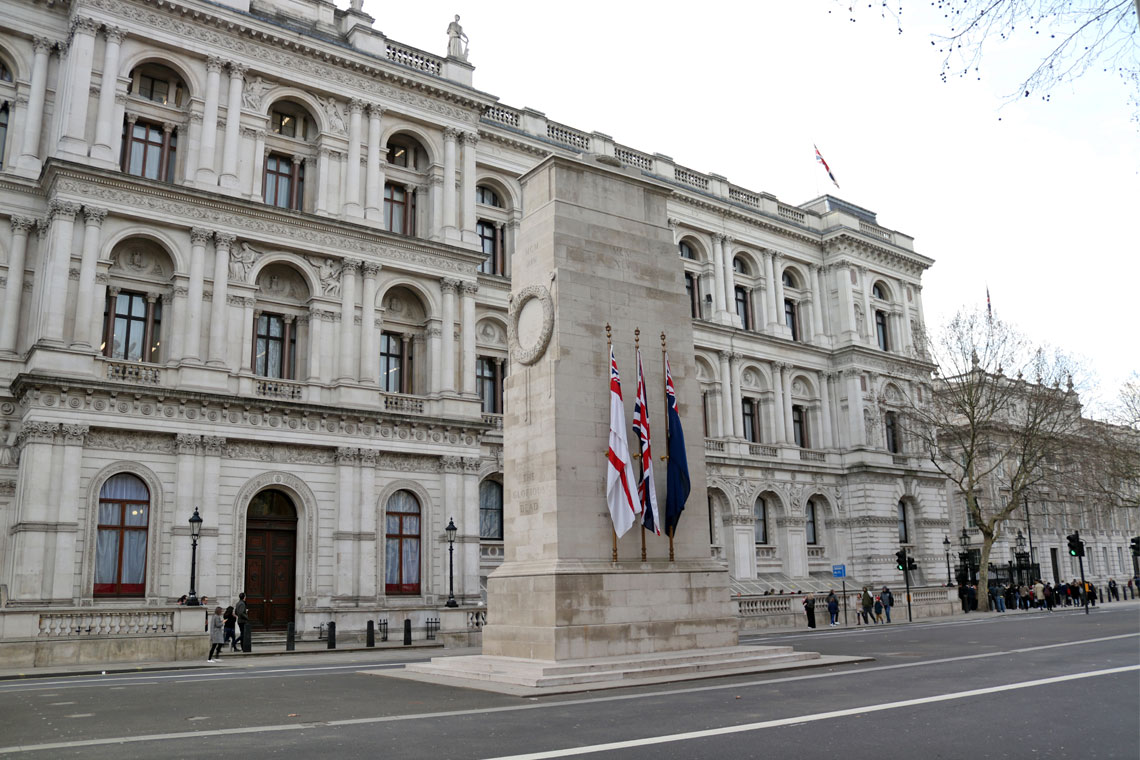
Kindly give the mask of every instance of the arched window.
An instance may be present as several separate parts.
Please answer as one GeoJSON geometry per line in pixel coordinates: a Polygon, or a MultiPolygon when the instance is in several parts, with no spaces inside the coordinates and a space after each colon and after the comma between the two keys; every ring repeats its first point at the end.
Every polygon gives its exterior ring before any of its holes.
{"type": "Polygon", "coordinates": [[[284,99],[274,102],[268,112],[269,120],[263,174],[263,198],[265,203],[276,207],[300,211],[306,209],[306,163],[311,163],[315,156],[315,142],[319,131],[318,121],[301,102],[284,99]]]}
{"type": "Polygon", "coordinates": [[[885,431],[886,443],[888,451],[893,454],[897,454],[901,452],[901,448],[899,436],[897,412],[887,412],[885,416],[885,431]]]}
{"type": "Polygon", "coordinates": [[[767,511],[766,500],[762,497],[757,497],[754,507],[754,536],[756,544],[768,544],[767,523],[767,511]]]}
{"type": "Polygon", "coordinates": [[[180,76],[172,69],[157,63],[145,63],[132,70],[128,87],[128,94],[161,105],[180,108],[186,100],[186,87],[180,76]]]}
{"type": "Polygon", "coordinates": [[[872,288],[872,296],[877,299],[882,300],[887,300],[886,292],[882,284],[876,281],[872,288]]]}
{"type": "Polygon", "coordinates": [[[807,544],[814,545],[818,544],[817,535],[816,508],[814,500],[810,499],[806,502],[805,511],[805,532],[807,544]]]}
{"type": "Polygon", "coordinates": [[[791,288],[797,288],[798,286],[794,276],[790,271],[786,270],[782,273],[781,280],[784,287],[791,288]]]}
{"type": "Polygon", "coordinates": [[[0,60],[0,82],[13,82],[13,76],[11,71],[7,64],[2,60],[0,60]]]}
{"type": "Polygon", "coordinates": [[[491,188],[485,185],[478,185],[476,188],[476,203],[495,207],[502,208],[503,205],[497,193],[491,188]]]}
{"type": "Polygon", "coordinates": [[[272,133],[284,137],[305,141],[311,140],[316,136],[317,126],[314,119],[305,108],[296,103],[284,100],[276,102],[269,112],[269,128],[272,133]]]}
{"type": "Polygon", "coordinates": [[[102,486],[99,497],[95,571],[93,593],[97,596],[143,596],[145,591],[146,557],[150,501],[148,488],[138,477],[124,472],[111,477],[102,486]]]}
{"type": "Polygon", "coordinates": [[[428,381],[419,359],[426,354],[422,351],[427,312],[422,302],[415,293],[405,287],[395,287],[385,294],[381,304],[385,314],[384,330],[381,335],[380,356],[380,389],[387,393],[408,394],[423,393],[421,389],[428,381]]]}
{"type": "Polygon", "coordinates": [[[501,484],[493,480],[484,480],[480,485],[479,497],[480,501],[480,539],[503,540],[503,489],[501,484]]]}
{"type": "Polygon", "coordinates": [[[744,275],[750,275],[751,273],[747,263],[746,263],[742,257],[738,256],[733,258],[733,268],[734,272],[744,275]]]}
{"type": "Polygon", "coordinates": [[[420,531],[421,507],[415,496],[407,491],[401,490],[394,493],[388,500],[386,508],[385,587],[386,594],[420,594],[420,531]]]}
{"type": "Polygon", "coordinates": [[[387,165],[402,167],[416,171],[426,171],[429,159],[427,152],[417,140],[409,135],[403,134],[389,138],[387,145],[388,150],[387,157],[387,165]]]}
{"type": "Polygon", "coordinates": [[[692,260],[696,260],[696,255],[691,245],[686,241],[682,240],[679,244],[679,253],[682,258],[692,260]]]}
{"type": "Polygon", "coordinates": [[[908,544],[909,540],[907,524],[906,505],[903,501],[899,501],[897,507],[898,534],[900,544],[908,544]]]}

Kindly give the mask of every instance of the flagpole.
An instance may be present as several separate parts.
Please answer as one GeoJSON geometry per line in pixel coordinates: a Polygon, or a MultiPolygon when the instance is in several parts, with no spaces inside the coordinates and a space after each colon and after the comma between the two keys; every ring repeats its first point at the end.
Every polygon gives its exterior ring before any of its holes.
{"type": "MultiPolygon", "coordinates": [[[[661,341],[663,366],[663,397],[665,401],[665,429],[666,455],[661,457],[662,461],[667,461],[669,448],[669,404],[667,364],[666,335],[663,330],[660,335],[661,341]]],[[[675,524],[667,526],[667,533],[669,541],[669,561],[674,562],[674,542],[675,524]]]]}
{"type": "MultiPolygon", "coordinates": [[[[611,520],[612,532],[612,561],[616,563],[618,560],[618,537],[616,531],[616,525],[613,525],[611,520]]],[[[610,350],[606,353],[612,352],[612,346],[611,325],[607,322],[605,326],[607,338],[607,345],[610,350]]]]}
{"type": "MultiPolygon", "coordinates": [[[[641,561],[645,562],[647,558],[645,538],[644,509],[648,506],[644,503],[641,508],[643,508],[641,525],[641,561]]],[[[635,327],[635,355],[638,365],[637,370],[638,386],[642,380],[640,373],[641,367],[639,349],[639,345],[640,327],[635,327]]],[[[641,461],[641,481],[644,482],[645,476],[646,461],[640,435],[638,435],[639,448],[640,452],[637,456],[641,461]]],[[[652,462],[650,461],[647,466],[652,467],[652,462]]],[[[639,487],[639,499],[641,498],[639,487]]]]}

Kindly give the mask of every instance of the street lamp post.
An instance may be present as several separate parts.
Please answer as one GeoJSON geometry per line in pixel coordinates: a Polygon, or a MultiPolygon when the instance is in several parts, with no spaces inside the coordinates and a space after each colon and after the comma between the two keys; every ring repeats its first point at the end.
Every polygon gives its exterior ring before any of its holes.
{"type": "Polygon", "coordinates": [[[1026,539],[1019,529],[1017,532],[1015,541],[1016,545],[1016,563],[1018,570],[1018,579],[1021,583],[1024,574],[1028,574],[1028,564],[1025,560],[1026,555],[1025,553],[1026,539]]]}
{"type": "Polygon", "coordinates": [[[458,529],[454,524],[453,518],[449,518],[449,522],[445,529],[449,546],[449,597],[446,606],[450,608],[456,608],[458,604],[454,596],[453,590],[454,574],[454,562],[453,558],[454,548],[454,543],[458,529]]]}
{"type": "Polygon", "coordinates": [[[949,552],[951,544],[948,536],[945,536],[943,543],[946,561],[947,577],[947,585],[950,586],[952,582],[949,558],[949,552]]]}
{"type": "Polygon", "coordinates": [[[203,520],[199,514],[198,508],[196,506],[193,515],[189,518],[190,532],[192,543],[192,555],[190,575],[190,589],[187,597],[186,606],[200,606],[195,587],[196,583],[196,549],[202,526],[203,520]]]}
{"type": "Polygon", "coordinates": [[[963,583],[969,581],[972,569],[969,551],[970,537],[967,529],[964,526],[959,536],[959,542],[962,550],[960,553],[960,561],[962,569],[963,583]]]}

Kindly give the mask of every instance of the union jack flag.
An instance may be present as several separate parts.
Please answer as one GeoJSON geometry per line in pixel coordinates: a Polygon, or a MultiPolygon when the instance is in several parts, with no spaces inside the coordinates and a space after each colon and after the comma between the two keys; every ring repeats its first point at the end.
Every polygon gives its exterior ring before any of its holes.
{"type": "Polygon", "coordinates": [[[815,156],[818,163],[820,163],[838,190],[839,186],[827,163],[822,156],[818,148],[813,145],[815,149],[815,156]]]}
{"type": "Polygon", "coordinates": [[[641,451],[641,478],[638,485],[639,498],[642,509],[642,526],[660,536],[660,522],[653,475],[653,459],[651,451],[651,438],[646,389],[640,350],[637,348],[637,394],[632,424],[632,428],[640,443],[641,451]]]}

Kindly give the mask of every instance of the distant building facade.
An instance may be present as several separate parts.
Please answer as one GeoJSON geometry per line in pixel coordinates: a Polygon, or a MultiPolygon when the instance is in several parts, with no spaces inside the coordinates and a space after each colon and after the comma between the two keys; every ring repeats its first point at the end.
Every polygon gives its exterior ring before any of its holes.
{"type": "Polygon", "coordinates": [[[828,586],[834,564],[858,581],[898,584],[893,554],[901,543],[921,562],[917,582],[942,583],[943,540],[953,529],[947,484],[911,442],[900,420],[905,398],[923,398],[931,367],[922,350],[922,277],[933,262],[915,251],[911,237],[879,225],[874,213],[826,195],[800,207],[548,119],[475,90],[460,28],[445,58],[385,38],[362,11],[317,0],[75,0],[9,5],[0,32],[0,306],[0,586],[11,607],[166,605],[188,591],[191,548],[188,519],[197,509],[205,521],[197,552],[198,592],[224,601],[249,593],[257,627],[309,629],[332,618],[349,629],[385,615],[424,622],[448,599],[448,524],[456,523],[454,593],[462,605],[477,606],[483,578],[502,560],[502,386],[510,370],[506,316],[520,207],[518,178],[549,153],[590,153],[673,186],[668,219],[684,264],[695,337],[697,363],[703,411],[705,444],[710,503],[689,505],[683,520],[710,520],[714,555],[725,559],[739,593],[828,586]]]}

